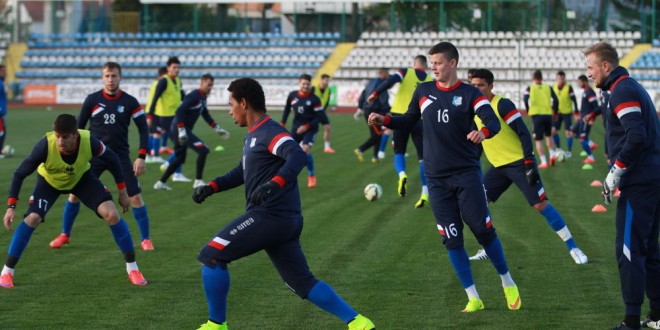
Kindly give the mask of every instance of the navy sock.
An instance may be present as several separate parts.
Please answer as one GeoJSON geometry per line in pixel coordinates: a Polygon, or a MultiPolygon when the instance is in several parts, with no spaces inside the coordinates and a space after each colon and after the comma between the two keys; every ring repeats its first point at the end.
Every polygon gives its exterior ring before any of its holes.
{"type": "Polygon", "coordinates": [[[474,282],[470,266],[469,258],[465,249],[464,246],[460,246],[460,247],[448,250],[449,258],[460,281],[464,289],[474,285],[474,282]]]}
{"type": "Polygon", "coordinates": [[[22,254],[30,240],[31,236],[35,229],[30,227],[23,221],[21,222],[15,231],[8,249],[8,255],[16,259],[20,258],[22,254]]]}
{"type": "Polygon", "coordinates": [[[573,137],[567,137],[567,150],[570,151],[572,150],[573,141],[573,137]]]}
{"type": "Polygon", "coordinates": [[[162,143],[161,141],[161,146],[163,147],[167,147],[168,136],[169,138],[168,134],[163,134],[161,137],[162,143]]]}
{"type": "Polygon", "coordinates": [[[501,243],[498,237],[497,237],[491,241],[491,242],[484,246],[483,246],[487,254],[498,273],[498,274],[503,275],[510,271],[509,270],[503,250],[501,243]]]}
{"type": "Polygon", "coordinates": [[[381,140],[379,148],[379,151],[384,152],[386,148],[389,136],[388,134],[382,134],[381,136],[381,140]]]}
{"type": "Polygon", "coordinates": [[[62,232],[70,237],[73,224],[79,212],[80,208],[80,202],[76,203],[73,203],[67,200],[65,204],[63,212],[62,225],[62,232]]]}
{"type": "Polygon", "coordinates": [[[562,217],[558,211],[549,203],[540,213],[544,216],[547,222],[554,231],[558,233],[565,242],[569,250],[577,246],[573,238],[566,239],[562,236],[570,232],[563,233],[559,231],[567,227],[562,217]]]}
{"type": "Polygon", "coordinates": [[[589,145],[589,140],[587,139],[585,139],[581,141],[581,145],[583,149],[587,154],[588,156],[592,155],[592,153],[591,149],[589,145]]]}
{"type": "Polygon", "coordinates": [[[394,157],[394,164],[395,170],[397,174],[403,171],[405,172],[406,166],[405,155],[403,154],[395,154],[394,157]]]}
{"type": "Polygon", "coordinates": [[[202,264],[202,279],[205,295],[207,300],[209,319],[211,321],[220,324],[226,322],[226,312],[227,298],[230,285],[230,279],[228,271],[218,266],[212,268],[202,264]]]}
{"type": "Polygon", "coordinates": [[[112,232],[114,238],[121,251],[125,254],[130,253],[134,253],[134,248],[133,243],[129,229],[126,223],[123,219],[121,219],[117,224],[109,226],[112,232]]]}
{"type": "Polygon", "coordinates": [[[159,156],[160,152],[161,139],[159,138],[154,138],[156,137],[152,138],[152,152],[154,156],[159,156]]]}
{"type": "Polygon", "coordinates": [[[560,145],[561,141],[559,135],[560,134],[556,134],[552,136],[552,138],[557,148],[558,148],[562,147],[560,145]]]}
{"type": "Polygon", "coordinates": [[[318,281],[315,286],[311,289],[306,298],[320,308],[336,316],[347,323],[356,317],[359,314],[354,310],[334,291],[332,287],[322,281],[318,281]]]}
{"type": "Polygon", "coordinates": [[[311,154],[307,154],[307,164],[308,174],[309,176],[313,176],[315,175],[314,166],[314,160],[312,155],[311,154]]]}
{"type": "Polygon", "coordinates": [[[149,239],[150,235],[149,228],[149,220],[146,205],[142,205],[144,206],[138,208],[134,207],[132,208],[133,214],[138,225],[141,235],[141,240],[149,239]]]}

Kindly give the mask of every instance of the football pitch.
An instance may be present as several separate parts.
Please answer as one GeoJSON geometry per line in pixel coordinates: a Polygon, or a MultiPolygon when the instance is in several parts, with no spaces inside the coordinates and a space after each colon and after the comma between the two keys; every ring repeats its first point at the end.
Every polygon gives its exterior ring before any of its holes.
{"type": "MultiPolygon", "coordinates": [[[[378,329],[600,329],[613,326],[624,317],[614,250],[614,206],[605,213],[591,213],[591,208],[602,201],[599,188],[589,187],[593,180],[603,180],[607,172],[602,150],[603,132],[601,118],[594,125],[592,138],[602,146],[595,151],[597,162],[591,171],[582,170],[579,141],[573,144],[573,157],[553,168],[540,170],[550,200],[563,216],[576,241],[589,258],[587,265],[576,265],[564,245],[541,216],[534,211],[514,186],[491,206],[492,217],[522,299],[522,310],[508,311],[499,277],[488,260],[471,263],[475,281],[486,309],[476,313],[460,314],[468,300],[449,262],[430,208],[414,209],[420,190],[419,173],[414,150],[410,144],[408,197],[398,197],[390,147],[385,161],[374,165],[370,162],[358,163],[352,151],[369,136],[364,121],[355,122],[350,114],[330,114],[334,154],[322,153],[322,137],[318,135],[314,152],[318,184],[315,189],[306,189],[306,169],[299,176],[305,225],[301,240],[313,274],[328,283],[356,310],[373,320],[378,329]],[[363,196],[363,188],[369,183],[380,183],[385,193],[378,202],[368,202],[363,196]]],[[[152,187],[161,174],[157,164],[147,164],[147,174],[140,178],[151,221],[151,236],[156,250],[146,252],[139,249],[139,232],[131,211],[123,215],[132,232],[138,264],[149,284],[143,288],[129,284],[125,264],[107,225],[88,209],[82,208],[72,232],[72,243],[56,251],[47,244],[60,233],[62,209],[66,196],[61,196],[36,231],[16,268],[13,289],[0,289],[0,329],[194,329],[206,320],[207,314],[197,254],[213,234],[244,211],[245,199],[242,187],[212,196],[199,206],[191,200],[192,184],[169,182],[174,191],[156,191],[152,187]]],[[[301,299],[286,288],[264,252],[230,264],[231,286],[228,307],[228,323],[231,329],[346,329],[340,320],[301,299]]],[[[79,110],[9,109],[7,143],[15,147],[16,156],[0,160],[0,190],[8,192],[13,172],[60,112],[77,114],[79,110]]],[[[211,111],[213,118],[232,134],[230,140],[222,140],[200,119],[194,130],[212,151],[207,160],[204,178],[207,182],[237,165],[241,155],[245,129],[236,127],[226,111],[211,111]],[[224,145],[225,151],[213,152],[216,145],[224,145]]],[[[23,184],[16,215],[23,215],[36,178],[34,173],[23,184]]],[[[0,260],[4,263],[12,234],[3,229],[0,233],[0,260]]],[[[182,172],[193,179],[196,154],[190,151],[182,172]]],[[[466,248],[471,256],[479,248],[474,238],[466,228],[466,248]]],[[[116,198],[116,190],[109,172],[100,177],[116,198]]],[[[135,125],[130,127],[133,150],[137,150],[135,125]]],[[[279,121],[282,112],[272,112],[273,118],[279,121]]],[[[645,302],[643,314],[649,310],[645,302]]]]}

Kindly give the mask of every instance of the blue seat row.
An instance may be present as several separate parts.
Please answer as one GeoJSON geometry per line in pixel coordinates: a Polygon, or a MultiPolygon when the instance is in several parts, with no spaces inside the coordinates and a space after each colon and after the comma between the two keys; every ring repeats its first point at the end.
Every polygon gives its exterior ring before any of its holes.
{"type": "MultiPolygon", "coordinates": [[[[255,70],[253,71],[225,71],[209,72],[216,78],[237,78],[249,76],[255,78],[276,78],[285,79],[296,78],[301,74],[298,72],[271,71],[255,70]]],[[[98,78],[98,72],[94,71],[24,71],[16,73],[18,78],[38,78],[55,79],[78,78],[98,78]]],[[[123,78],[153,78],[154,73],[150,71],[128,71],[123,73],[123,78]]],[[[188,71],[180,73],[182,78],[189,78],[193,79],[198,78],[205,72],[198,72],[188,71]]]]}
{"type": "Polygon", "coordinates": [[[280,51],[263,51],[257,50],[239,51],[191,50],[182,50],[174,53],[170,50],[151,50],[129,49],[116,50],[80,49],[53,50],[49,49],[31,49],[25,52],[24,56],[73,56],[96,57],[105,57],[128,56],[140,57],[149,56],[190,56],[194,55],[209,56],[256,56],[271,57],[280,55],[297,56],[322,56],[327,57],[330,53],[329,51],[315,50],[287,50],[286,52],[280,51]]]}
{"type": "Polygon", "coordinates": [[[253,32],[251,33],[237,32],[165,32],[125,33],[121,32],[117,33],[113,32],[87,32],[83,33],[30,33],[30,39],[34,41],[39,41],[48,40],[55,41],[66,40],[77,41],[93,39],[132,40],[234,40],[257,39],[298,39],[321,40],[338,40],[342,37],[339,32],[307,32],[289,33],[253,32]]]}
{"type": "Polygon", "coordinates": [[[274,47],[285,48],[304,48],[327,47],[335,47],[336,41],[315,40],[311,41],[307,40],[297,41],[282,40],[276,41],[201,41],[197,40],[173,41],[159,41],[152,40],[148,41],[28,41],[29,48],[132,48],[188,48],[211,47],[231,47],[254,48],[274,47]]]}
{"type": "MultiPolygon", "coordinates": [[[[304,61],[270,62],[250,62],[240,61],[236,62],[224,61],[206,61],[204,62],[189,62],[185,63],[184,68],[317,68],[321,66],[322,62],[304,61]]],[[[25,60],[20,63],[21,67],[25,69],[30,68],[101,68],[106,61],[92,60],[85,62],[78,62],[38,61],[29,61],[25,60]]],[[[137,62],[131,62],[121,63],[122,67],[127,68],[154,68],[158,68],[164,64],[160,61],[145,61],[137,62]]]]}

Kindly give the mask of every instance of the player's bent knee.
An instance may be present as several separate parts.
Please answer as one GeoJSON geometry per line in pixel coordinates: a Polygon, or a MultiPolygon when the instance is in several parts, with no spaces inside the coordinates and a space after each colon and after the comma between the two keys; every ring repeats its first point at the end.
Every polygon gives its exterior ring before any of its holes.
{"type": "Polygon", "coordinates": [[[483,246],[487,245],[493,241],[497,236],[495,230],[490,229],[482,232],[475,233],[475,236],[479,244],[483,246]]]}
{"type": "Polygon", "coordinates": [[[113,201],[109,200],[101,203],[97,209],[97,214],[109,225],[114,225],[118,223],[120,219],[119,213],[115,207],[113,201]]]}
{"type": "Polygon", "coordinates": [[[79,200],[75,195],[71,194],[70,193],[68,200],[71,203],[78,203],[80,202],[80,198],[79,200]]]}
{"type": "Polygon", "coordinates": [[[132,207],[135,208],[139,208],[144,206],[144,202],[141,196],[142,195],[138,193],[138,194],[131,196],[130,197],[130,202],[132,207]]]}
{"type": "Polygon", "coordinates": [[[28,226],[32,228],[36,228],[43,220],[39,214],[33,212],[33,213],[28,214],[25,218],[24,221],[28,226]]]}
{"type": "Polygon", "coordinates": [[[548,203],[547,201],[542,201],[538,203],[533,205],[533,207],[536,211],[541,212],[547,207],[548,203]]]}
{"type": "Polygon", "coordinates": [[[210,268],[221,267],[221,269],[227,269],[227,262],[219,260],[217,257],[217,252],[218,250],[212,247],[207,245],[201,250],[197,257],[199,261],[210,268]]]}

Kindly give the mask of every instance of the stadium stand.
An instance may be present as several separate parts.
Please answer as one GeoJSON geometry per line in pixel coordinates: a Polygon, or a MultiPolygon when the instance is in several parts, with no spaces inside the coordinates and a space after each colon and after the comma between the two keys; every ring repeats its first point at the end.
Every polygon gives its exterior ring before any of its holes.
{"type": "Polygon", "coordinates": [[[455,31],[451,32],[363,32],[356,45],[333,78],[338,81],[363,81],[373,77],[375,68],[382,67],[393,69],[410,66],[415,55],[426,53],[431,45],[440,41],[450,41],[458,47],[460,55],[459,68],[459,77],[466,77],[468,68],[487,68],[494,72],[496,79],[496,91],[512,99],[519,105],[520,93],[530,81],[533,70],[539,69],[543,71],[545,80],[549,82],[553,81],[557,70],[564,70],[569,81],[573,82],[581,74],[585,74],[584,57],[581,51],[596,42],[606,40],[612,43],[619,51],[621,56],[628,52],[641,37],[639,32],[598,32],[594,31],[542,32],[525,32],[521,34],[512,32],[473,32],[455,31]]]}
{"type": "Polygon", "coordinates": [[[652,43],[651,48],[646,50],[630,65],[631,73],[639,81],[648,89],[656,90],[660,90],[660,40],[655,39],[652,43]]]}
{"type": "Polygon", "coordinates": [[[31,34],[28,44],[29,49],[21,62],[22,70],[16,74],[23,82],[38,83],[54,79],[62,79],[73,82],[83,79],[98,79],[98,69],[105,61],[115,61],[123,65],[125,78],[149,80],[153,79],[157,68],[163,65],[169,56],[178,56],[185,69],[180,73],[183,79],[196,79],[204,73],[209,72],[219,79],[232,79],[248,75],[261,79],[289,79],[296,78],[303,72],[315,72],[330,54],[340,36],[331,32],[286,34],[260,33],[222,33],[218,32],[190,33],[157,33],[107,33],[31,34]]]}
{"type": "Polygon", "coordinates": [[[11,36],[9,32],[0,32],[0,62],[4,61],[5,57],[7,53],[7,49],[9,44],[10,39],[11,41],[11,36]]]}

